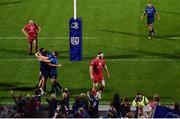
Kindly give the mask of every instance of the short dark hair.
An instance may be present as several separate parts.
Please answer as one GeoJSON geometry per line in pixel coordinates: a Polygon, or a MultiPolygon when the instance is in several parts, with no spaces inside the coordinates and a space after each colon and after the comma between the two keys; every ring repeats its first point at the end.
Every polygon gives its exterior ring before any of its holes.
{"type": "Polygon", "coordinates": [[[40,48],[39,51],[41,54],[43,52],[44,48],[40,48]]]}
{"type": "Polygon", "coordinates": [[[98,55],[99,55],[103,53],[102,51],[98,51],[98,55]]]}
{"type": "Polygon", "coordinates": [[[142,93],[140,92],[138,92],[137,95],[142,95],[142,93]]]}

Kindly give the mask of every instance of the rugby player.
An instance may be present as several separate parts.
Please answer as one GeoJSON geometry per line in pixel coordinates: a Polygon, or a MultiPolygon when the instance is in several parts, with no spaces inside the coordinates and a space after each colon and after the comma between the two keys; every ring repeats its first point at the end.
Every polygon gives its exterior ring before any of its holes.
{"type": "MultiPolygon", "coordinates": [[[[93,87],[92,90],[93,94],[96,94],[98,86],[99,84],[99,88],[98,92],[101,94],[104,89],[105,85],[105,82],[103,72],[103,70],[104,68],[107,74],[108,78],[110,78],[110,76],[107,66],[105,62],[104,57],[102,52],[98,52],[98,55],[93,59],[92,60],[90,64],[89,70],[90,78],[91,78],[93,83],[93,87]]],[[[101,99],[101,95],[99,95],[100,97],[101,99]]]]}
{"type": "Polygon", "coordinates": [[[147,16],[147,24],[149,32],[149,37],[147,38],[151,39],[153,35],[154,36],[155,35],[155,31],[153,27],[154,19],[155,19],[154,15],[156,15],[158,20],[160,20],[160,17],[158,13],[155,8],[150,1],[149,1],[145,10],[140,19],[142,20],[146,14],[147,16]]]}
{"type": "MultiPolygon", "coordinates": [[[[39,88],[42,96],[44,94],[44,90],[46,93],[46,81],[48,77],[48,72],[49,74],[48,70],[49,72],[49,68],[47,63],[43,61],[40,61],[40,67],[39,82],[38,86],[39,88]]],[[[45,58],[46,58],[47,54],[47,51],[43,48],[41,48],[35,55],[38,59],[45,58]]]]}
{"type": "Polygon", "coordinates": [[[61,89],[62,91],[62,87],[57,81],[57,75],[58,75],[57,71],[57,67],[61,67],[62,65],[63,64],[58,64],[58,62],[57,55],[58,55],[57,51],[54,51],[50,54],[48,54],[48,60],[47,57],[40,57],[39,60],[44,62],[48,63],[49,67],[49,72],[52,86],[52,90],[51,93],[56,93],[54,94],[60,93],[61,89]]]}
{"type": "Polygon", "coordinates": [[[35,23],[34,22],[31,18],[28,23],[29,24],[27,24],[23,27],[22,31],[27,38],[28,39],[29,47],[29,55],[30,55],[34,54],[32,53],[33,47],[34,45],[35,47],[35,52],[39,51],[38,50],[38,41],[37,37],[39,32],[40,32],[41,28],[35,23]]]}

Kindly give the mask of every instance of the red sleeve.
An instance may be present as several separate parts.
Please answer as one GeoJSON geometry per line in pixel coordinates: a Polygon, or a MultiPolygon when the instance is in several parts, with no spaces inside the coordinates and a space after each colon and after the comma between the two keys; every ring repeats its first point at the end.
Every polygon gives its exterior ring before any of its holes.
{"type": "Polygon", "coordinates": [[[95,65],[95,61],[93,59],[90,64],[90,66],[94,66],[95,65]]]}
{"type": "Polygon", "coordinates": [[[28,25],[25,25],[24,28],[24,30],[27,30],[28,25]]]}

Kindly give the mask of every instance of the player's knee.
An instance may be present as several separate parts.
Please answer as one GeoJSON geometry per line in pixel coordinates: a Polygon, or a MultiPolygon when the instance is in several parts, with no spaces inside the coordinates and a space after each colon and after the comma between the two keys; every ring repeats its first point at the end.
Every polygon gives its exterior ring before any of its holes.
{"type": "Polygon", "coordinates": [[[93,88],[94,88],[98,87],[98,83],[93,83],[93,88]]]}
{"type": "Polygon", "coordinates": [[[101,84],[104,88],[105,86],[105,81],[103,80],[101,84]]]}
{"type": "Polygon", "coordinates": [[[149,26],[149,30],[152,30],[153,26],[151,23],[149,26]]]}
{"type": "Polygon", "coordinates": [[[51,84],[54,85],[55,85],[55,80],[53,79],[51,79],[51,84]]]}
{"type": "Polygon", "coordinates": [[[33,47],[32,46],[32,44],[29,44],[29,48],[33,47]]]}

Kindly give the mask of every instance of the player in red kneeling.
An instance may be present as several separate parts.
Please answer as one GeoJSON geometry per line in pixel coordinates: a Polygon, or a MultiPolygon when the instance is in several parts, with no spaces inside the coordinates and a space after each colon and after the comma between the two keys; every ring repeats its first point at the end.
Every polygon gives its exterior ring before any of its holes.
{"type": "Polygon", "coordinates": [[[105,85],[105,82],[103,72],[103,70],[104,68],[107,74],[108,78],[110,77],[108,69],[104,59],[103,53],[102,52],[98,52],[97,58],[96,56],[91,62],[89,70],[90,74],[90,78],[91,78],[93,83],[93,87],[92,90],[94,94],[96,94],[98,86],[98,84],[100,84],[98,92],[99,94],[99,98],[101,98],[101,94],[104,89],[105,85]]]}
{"type": "Polygon", "coordinates": [[[28,24],[26,24],[22,30],[22,32],[23,32],[26,37],[27,35],[27,37],[29,44],[29,54],[32,55],[33,44],[35,47],[35,52],[39,51],[38,50],[38,41],[37,36],[41,29],[37,24],[35,24],[33,20],[29,20],[28,24]]]}

